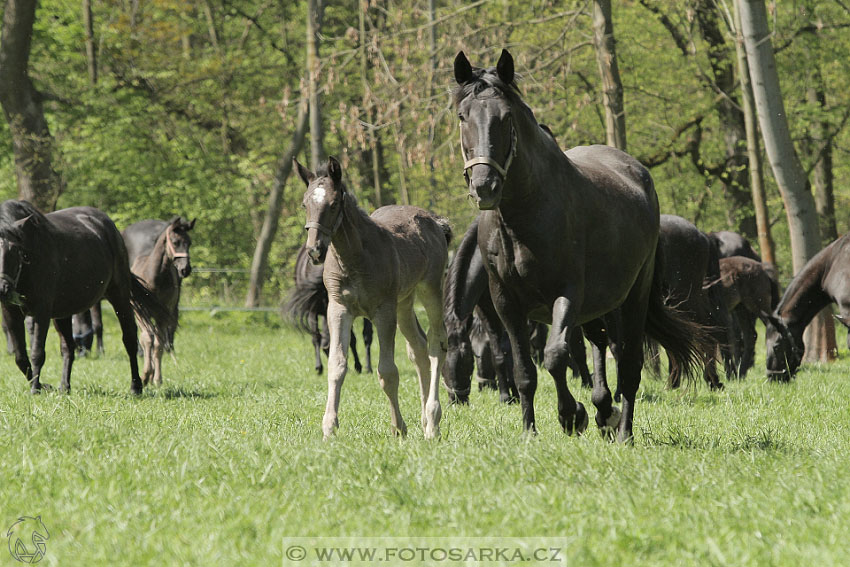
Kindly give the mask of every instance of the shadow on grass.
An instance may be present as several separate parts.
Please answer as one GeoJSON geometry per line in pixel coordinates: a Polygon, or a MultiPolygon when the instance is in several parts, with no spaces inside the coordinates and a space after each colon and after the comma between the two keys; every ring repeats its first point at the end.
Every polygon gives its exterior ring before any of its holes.
{"type": "Polygon", "coordinates": [[[649,429],[642,429],[643,437],[643,444],[648,447],[671,447],[683,449],[703,451],[708,450],[717,450],[728,453],[749,452],[755,451],[774,452],[789,454],[796,452],[795,448],[780,438],[778,433],[771,429],[760,430],[743,436],[737,435],[727,438],[716,436],[699,436],[681,429],[671,429],[659,434],[649,429]]]}
{"type": "Polygon", "coordinates": [[[135,396],[130,393],[129,388],[125,390],[115,390],[107,389],[94,385],[90,385],[84,387],[79,390],[81,395],[95,397],[118,398],[137,399],[141,400],[150,399],[213,399],[221,396],[220,392],[214,392],[202,391],[180,387],[165,387],[157,389],[156,387],[146,387],[140,396],[135,396]]]}

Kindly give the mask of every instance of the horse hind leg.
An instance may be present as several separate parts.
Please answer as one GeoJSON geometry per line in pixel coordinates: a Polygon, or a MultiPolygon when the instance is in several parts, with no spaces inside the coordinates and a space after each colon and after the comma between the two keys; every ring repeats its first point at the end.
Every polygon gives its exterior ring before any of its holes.
{"type": "Polygon", "coordinates": [[[357,344],[356,335],[352,324],[352,331],[350,337],[351,337],[350,344],[350,349],[352,354],[354,366],[355,370],[358,374],[362,372],[362,365],[359,357],[357,351],[357,344]]]}
{"type": "Polygon", "coordinates": [[[365,358],[365,364],[364,369],[366,373],[372,373],[373,370],[371,358],[371,347],[373,340],[373,327],[372,323],[369,319],[363,318],[362,335],[364,344],[365,358]]]}
{"type": "Polygon", "coordinates": [[[150,354],[152,355],[153,363],[153,370],[152,383],[156,386],[161,386],[163,381],[162,372],[162,359],[165,348],[164,346],[158,337],[154,336],[153,341],[153,345],[150,354]]]}
{"type": "Polygon", "coordinates": [[[308,324],[312,343],[314,350],[315,361],[314,368],[317,374],[321,375],[324,371],[321,354],[323,346],[323,335],[319,329],[318,315],[311,314],[308,320],[308,324]]]}
{"type": "MultiPolygon", "coordinates": [[[[426,440],[440,436],[439,424],[442,413],[438,395],[439,385],[439,372],[445,353],[446,338],[444,325],[442,325],[442,306],[440,305],[438,319],[433,319],[434,323],[430,325],[428,338],[421,328],[413,310],[413,297],[411,296],[399,302],[397,313],[398,328],[406,339],[408,356],[415,365],[420,387],[421,415],[422,426],[426,440]],[[442,328],[442,336],[435,327],[442,328]],[[442,340],[442,348],[438,341],[442,340]]],[[[434,308],[431,304],[435,302],[425,293],[423,299],[430,321],[434,308]]]]}
{"type": "Polygon", "coordinates": [[[143,367],[141,373],[141,381],[144,387],[152,383],[155,375],[155,369],[154,362],[155,356],[154,352],[156,339],[152,329],[143,322],[137,321],[138,331],[138,343],[140,347],[143,360],[143,367]]]}
{"type": "Polygon", "coordinates": [[[138,350],[137,335],[138,330],[134,313],[130,304],[129,280],[124,292],[114,289],[106,297],[114,308],[122,333],[122,342],[129,358],[131,374],[131,394],[140,395],[143,389],[143,384],[139,374],[137,355],[138,350]]]}

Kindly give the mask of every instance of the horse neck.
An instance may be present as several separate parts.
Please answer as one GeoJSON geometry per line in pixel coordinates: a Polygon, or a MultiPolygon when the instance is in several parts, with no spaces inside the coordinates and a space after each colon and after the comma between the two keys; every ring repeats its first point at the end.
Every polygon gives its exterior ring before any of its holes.
{"type": "Polygon", "coordinates": [[[523,118],[516,123],[517,133],[517,153],[506,176],[502,200],[506,206],[500,207],[502,215],[510,217],[512,211],[523,211],[535,207],[548,207],[546,197],[551,192],[544,190],[553,183],[556,170],[553,165],[572,167],[572,163],[566,157],[556,143],[539,126],[529,110],[527,114],[523,112],[523,118]]]}
{"type": "Polygon", "coordinates": [[[794,277],[777,308],[778,313],[786,323],[790,329],[794,330],[801,334],[803,330],[816,315],[832,301],[822,288],[822,278],[824,271],[824,261],[813,261],[808,264],[794,277]]]}
{"type": "Polygon", "coordinates": [[[162,274],[167,273],[173,264],[173,260],[167,253],[167,245],[168,233],[166,229],[155,243],[154,247],[141,268],[141,277],[152,286],[156,284],[162,274]]]}
{"type": "Polygon", "coordinates": [[[331,245],[340,264],[345,267],[355,267],[364,261],[364,235],[369,231],[377,228],[376,223],[359,207],[354,199],[345,199],[344,204],[342,222],[333,235],[331,245]]]}

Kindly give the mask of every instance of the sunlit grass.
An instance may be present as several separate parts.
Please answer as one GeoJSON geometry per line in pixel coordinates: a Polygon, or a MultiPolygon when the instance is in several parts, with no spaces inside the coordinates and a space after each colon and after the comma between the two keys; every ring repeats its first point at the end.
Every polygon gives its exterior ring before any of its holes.
{"type": "MultiPolygon", "coordinates": [[[[805,367],[791,385],[769,384],[759,372],[714,394],[702,385],[671,392],[659,380],[644,378],[637,408],[634,446],[611,446],[592,430],[579,439],[565,436],[558,425],[552,381],[543,373],[537,398],[538,435],[530,438],[521,431],[519,409],[500,405],[494,392],[473,393],[470,407],[444,407],[441,441],[426,442],[421,432],[416,378],[402,348],[397,349],[402,377],[401,406],[411,434],[404,440],[390,436],[388,405],[374,375],[349,374],[343,390],[338,437],[322,442],[320,425],[327,389],[325,377],[315,376],[309,339],[279,324],[274,315],[188,313],[183,315],[175,359],[164,359],[165,384],[134,399],[129,393],[129,370],[113,318],[107,318],[106,356],[76,362],[70,395],[31,396],[11,357],[0,358],[5,379],[0,387],[0,511],[0,531],[21,515],[41,516],[51,535],[45,565],[280,565],[285,536],[548,536],[568,539],[568,561],[575,565],[762,565],[844,565],[850,551],[850,425],[848,361],[805,367]]],[[[44,380],[57,385],[62,364],[55,333],[51,332],[44,380]]],[[[590,408],[589,393],[570,380],[572,391],[590,408]]],[[[0,545],[0,565],[13,563],[0,545]]]]}

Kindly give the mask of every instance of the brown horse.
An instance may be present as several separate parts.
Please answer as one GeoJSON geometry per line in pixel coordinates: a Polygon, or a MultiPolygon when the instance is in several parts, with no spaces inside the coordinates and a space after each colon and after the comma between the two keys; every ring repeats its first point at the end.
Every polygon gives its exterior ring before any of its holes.
{"type": "Polygon", "coordinates": [[[631,441],[636,398],[641,376],[645,332],[657,339],[672,358],[674,367],[682,366],[690,376],[702,350],[704,330],[662,303],[660,265],[656,260],[660,210],[649,171],[630,155],[608,146],[577,147],[562,153],[555,140],[540,127],[533,113],[522,100],[514,80],[514,63],[511,54],[504,49],[495,68],[474,69],[461,51],[453,62],[457,86],[453,98],[459,117],[465,176],[470,194],[481,210],[478,243],[488,275],[493,304],[509,333],[515,364],[514,378],[519,392],[524,428],[535,430],[534,396],[537,388],[537,373],[531,354],[527,328],[528,318],[552,325],[544,352],[544,365],[555,380],[560,424],[567,433],[582,432],[588,425],[587,411],[572,397],[566,382],[569,353],[568,345],[572,329],[620,308],[620,355],[618,361],[618,381],[623,397],[623,412],[618,419],[607,384],[594,378],[592,400],[597,409],[596,424],[606,432],[616,427],[619,441],[631,441]]]}
{"type": "Polygon", "coordinates": [[[137,350],[137,331],[134,314],[158,335],[164,334],[159,326],[153,323],[154,318],[166,325],[170,322],[170,314],[130,270],[126,248],[120,234],[111,219],[103,212],[90,207],[76,207],[57,211],[44,215],[28,202],[10,200],[0,204],[0,298],[4,322],[9,328],[16,364],[29,382],[34,394],[43,388],[40,378],[45,358],[45,342],[51,319],[60,336],[63,359],[61,391],[70,392],[70,376],[75,354],[71,317],[89,308],[104,297],[113,305],[121,327],[123,343],[130,361],[132,394],[140,394],[144,386],[138,373],[137,350]],[[26,353],[25,319],[29,315],[32,319],[31,363],[26,353]]]}
{"type": "MultiPolygon", "coordinates": [[[[790,282],[766,326],[767,374],[771,380],[787,381],[792,378],[800,366],[804,352],[803,331],[817,313],[832,303],[838,304],[839,314],[835,317],[850,330],[850,234],[846,234],[831,243],[811,259],[790,282]]],[[[848,348],[850,348],[850,336],[848,336],[848,348]]]]}
{"type": "Polygon", "coordinates": [[[149,220],[141,221],[127,227],[122,234],[129,253],[132,273],[138,276],[155,297],[168,309],[170,323],[158,321],[165,331],[164,342],[147,322],[139,320],[141,348],[144,359],[142,380],[145,385],[150,383],[158,386],[162,384],[161,363],[163,352],[172,350],[178,319],[178,307],[182,280],[191,273],[190,249],[191,243],[190,231],[194,228],[195,220],[187,221],[175,216],[171,221],[149,220]]]}
{"type": "Polygon", "coordinates": [[[442,284],[448,256],[447,247],[452,234],[447,220],[418,207],[408,206],[387,206],[379,208],[370,217],[358,207],[356,199],[348,190],[342,179],[342,169],[337,159],[329,158],[326,165],[314,174],[295,161],[299,174],[307,186],[303,201],[306,210],[307,248],[313,263],[325,263],[323,278],[329,297],[327,319],[330,332],[330,350],[328,366],[329,393],[323,423],[324,438],[333,435],[338,427],[338,409],[341,389],[347,369],[347,355],[353,319],[359,315],[370,319],[377,330],[379,345],[378,378],[391,406],[391,420],[394,433],[405,436],[407,428],[400,412],[398,401],[398,369],[394,360],[396,325],[407,340],[408,354],[415,364],[419,380],[423,429],[426,438],[438,437],[442,412],[439,399],[439,377],[446,350],[446,335],[442,310],[442,284]],[[424,305],[429,321],[427,339],[413,311],[413,301],[417,294],[424,305]]]}
{"type": "Polygon", "coordinates": [[[726,369],[727,377],[745,377],[748,370],[752,365],[752,361],[747,354],[753,352],[757,334],[754,324],[750,324],[757,316],[766,326],[779,301],[779,287],[773,271],[760,262],[744,256],[733,256],[719,260],[720,280],[707,285],[711,286],[720,284],[725,303],[730,312],[737,315],[736,319],[741,326],[741,335],[736,334],[735,329],[730,327],[728,337],[731,356],[726,358],[726,369]],[[735,365],[732,361],[740,361],[740,366],[735,365]]]}

